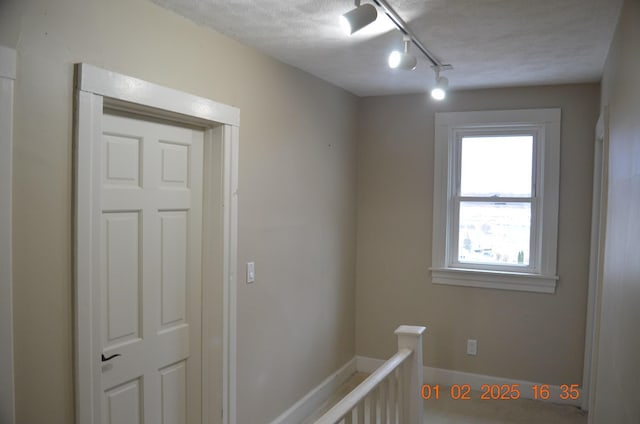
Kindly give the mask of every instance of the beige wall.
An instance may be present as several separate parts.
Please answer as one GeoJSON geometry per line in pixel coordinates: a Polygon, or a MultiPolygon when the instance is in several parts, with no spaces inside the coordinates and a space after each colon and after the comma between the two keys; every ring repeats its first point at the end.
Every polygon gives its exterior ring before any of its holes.
{"type": "Polygon", "coordinates": [[[364,98],[361,103],[358,142],[358,171],[356,348],[357,354],[376,358],[388,358],[396,348],[392,331],[399,324],[427,325],[428,329],[424,341],[424,357],[426,366],[553,384],[580,383],[582,378],[588,269],[594,129],[598,114],[599,84],[452,92],[446,101],[436,105],[425,95],[412,95],[364,98]],[[555,295],[500,290],[434,285],[430,281],[433,193],[434,112],[534,108],[561,107],[562,117],[558,271],[560,278],[555,295]],[[478,356],[465,355],[467,338],[478,339],[478,356]]]}
{"type": "Polygon", "coordinates": [[[244,262],[255,260],[257,281],[252,287],[241,283],[238,288],[238,424],[268,423],[354,355],[355,205],[355,128],[358,99],[343,91],[142,0],[20,0],[0,2],[0,43],[18,50],[18,70],[15,101],[14,202],[14,244],[16,396],[18,424],[69,424],[73,422],[72,293],[72,99],[73,63],[86,62],[241,108],[239,232],[239,275],[244,277],[244,262]]]}
{"type": "Polygon", "coordinates": [[[640,238],[640,128],[640,14],[640,0],[627,0],[622,11],[618,28],[610,50],[603,78],[602,106],[608,105],[610,118],[608,210],[606,232],[599,355],[594,408],[591,412],[590,422],[601,424],[615,423],[628,424],[640,422],[640,405],[638,401],[638,383],[640,379],[640,363],[637,358],[640,347],[640,264],[638,260],[638,245],[640,238]]]}

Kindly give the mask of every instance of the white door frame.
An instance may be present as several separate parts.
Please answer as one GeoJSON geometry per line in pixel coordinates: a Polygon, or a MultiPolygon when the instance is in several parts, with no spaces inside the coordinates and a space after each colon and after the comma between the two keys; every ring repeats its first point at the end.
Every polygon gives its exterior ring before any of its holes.
{"type": "MultiPolygon", "coordinates": [[[[93,313],[100,305],[99,290],[94,290],[94,283],[98,281],[97,266],[100,246],[99,233],[94,228],[100,214],[99,194],[100,180],[100,164],[95,162],[94,149],[98,148],[101,137],[101,121],[104,107],[132,112],[162,119],[199,126],[205,130],[203,229],[203,262],[207,264],[203,269],[203,339],[203,400],[214,397],[212,375],[215,329],[208,317],[212,317],[215,304],[211,296],[217,285],[223,286],[223,392],[222,396],[223,424],[236,424],[236,276],[237,254],[237,202],[239,135],[240,110],[234,107],[85,64],[77,64],[76,69],[74,137],[75,143],[75,353],[76,424],[100,424],[100,390],[99,390],[101,342],[99,322],[92,322],[93,313]]],[[[203,401],[203,424],[219,423],[220,418],[211,407],[212,401],[203,401]]]]}
{"type": "Polygon", "coordinates": [[[605,105],[596,125],[594,160],[591,237],[590,244],[590,260],[587,313],[583,378],[581,402],[581,409],[588,411],[593,406],[597,372],[599,331],[600,327],[600,312],[602,289],[602,272],[604,264],[604,249],[606,226],[608,183],[608,107],[605,105]]]}
{"type": "Polygon", "coordinates": [[[16,75],[16,51],[0,45],[0,383],[0,422],[10,424],[15,424],[14,387],[13,343],[12,267],[12,167],[14,82],[16,75]]]}

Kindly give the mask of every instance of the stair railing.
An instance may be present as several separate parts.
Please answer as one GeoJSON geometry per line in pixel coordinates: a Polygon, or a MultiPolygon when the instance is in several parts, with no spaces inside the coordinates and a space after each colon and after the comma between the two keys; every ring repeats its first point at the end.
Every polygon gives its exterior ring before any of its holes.
{"type": "Polygon", "coordinates": [[[408,326],[404,325],[397,328],[395,332],[398,338],[398,352],[394,355],[358,386],[332,408],[316,421],[315,424],[422,424],[423,418],[423,402],[421,392],[423,381],[422,342],[422,335],[426,328],[419,326],[408,326]]]}

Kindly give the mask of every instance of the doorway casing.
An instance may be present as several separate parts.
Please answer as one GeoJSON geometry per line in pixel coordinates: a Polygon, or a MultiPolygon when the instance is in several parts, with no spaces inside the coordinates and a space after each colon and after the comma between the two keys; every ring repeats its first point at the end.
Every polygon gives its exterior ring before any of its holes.
{"type": "Polygon", "coordinates": [[[15,50],[0,45],[0,383],[0,422],[8,424],[15,424],[13,342],[13,302],[12,255],[12,182],[13,122],[14,84],[16,77],[16,63],[17,55],[15,50]]]}
{"type": "MultiPolygon", "coordinates": [[[[595,138],[591,233],[590,250],[590,263],[587,308],[587,322],[585,336],[585,348],[581,408],[587,411],[591,411],[595,403],[595,388],[597,383],[598,351],[600,332],[600,321],[603,284],[604,252],[606,236],[607,207],[608,203],[609,145],[609,107],[605,105],[597,122],[595,138]]],[[[590,424],[594,415],[589,414],[590,424]]]]}
{"type": "MultiPolygon", "coordinates": [[[[74,169],[75,217],[74,251],[75,307],[74,325],[75,345],[74,346],[76,424],[100,424],[100,391],[95,388],[99,387],[101,343],[99,322],[93,321],[93,311],[100,306],[99,292],[93,288],[97,280],[99,247],[99,204],[100,165],[94,160],[101,136],[101,123],[104,107],[199,127],[205,130],[203,222],[203,268],[202,319],[203,399],[212,399],[216,390],[213,372],[215,361],[214,345],[219,344],[213,319],[215,312],[215,292],[222,286],[223,321],[222,338],[222,424],[236,424],[236,280],[237,258],[237,197],[240,112],[237,108],[86,64],[77,64],[75,70],[74,169]]],[[[220,423],[220,412],[211,406],[215,402],[203,402],[203,424],[220,423]]]]}

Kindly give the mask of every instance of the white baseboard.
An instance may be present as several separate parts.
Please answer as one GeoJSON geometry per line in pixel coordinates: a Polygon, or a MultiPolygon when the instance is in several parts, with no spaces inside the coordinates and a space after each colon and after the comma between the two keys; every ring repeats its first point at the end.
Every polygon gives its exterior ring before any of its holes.
{"type": "Polygon", "coordinates": [[[298,424],[302,422],[320,407],[350,376],[356,372],[356,356],[327,378],[298,401],[286,411],[274,420],[271,424],[298,424]]]}
{"type": "MultiPolygon", "coordinates": [[[[544,383],[538,383],[527,381],[469,373],[429,367],[424,367],[424,383],[435,384],[446,386],[467,384],[475,391],[481,391],[481,386],[485,384],[492,385],[515,384],[519,385],[520,395],[521,398],[534,399],[534,391],[533,386],[540,386],[544,383]]],[[[561,390],[560,386],[554,385],[548,385],[549,393],[549,399],[544,401],[554,403],[581,406],[581,387],[579,390],[580,394],[576,400],[569,399],[565,400],[560,398],[561,390]]],[[[358,372],[372,373],[386,361],[367,357],[356,356],[356,368],[358,372]]]]}

